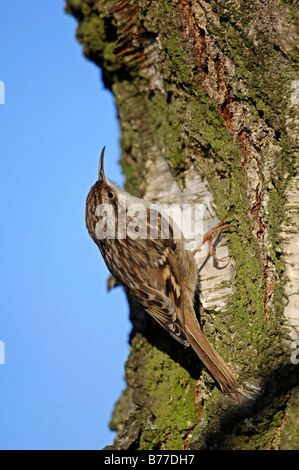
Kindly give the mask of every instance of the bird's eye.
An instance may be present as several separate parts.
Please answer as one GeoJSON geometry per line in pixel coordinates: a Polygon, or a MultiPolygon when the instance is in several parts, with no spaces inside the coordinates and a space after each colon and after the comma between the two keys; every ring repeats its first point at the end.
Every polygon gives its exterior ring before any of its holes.
{"type": "Polygon", "coordinates": [[[108,192],[108,197],[109,199],[113,199],[114,197],[114,193],[113,193],[109,191],[108,192]]]}

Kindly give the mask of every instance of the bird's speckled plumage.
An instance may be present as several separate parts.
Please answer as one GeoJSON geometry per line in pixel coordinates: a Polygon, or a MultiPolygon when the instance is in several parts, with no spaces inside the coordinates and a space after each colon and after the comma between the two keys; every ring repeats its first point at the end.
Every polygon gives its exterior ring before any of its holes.
{"type": "Polygon", "coordinates": [[[225,392],[234,397],[238,397],[234,375],[203,334],[197,321],[193,305],[195,292],[197,284],[197,270],[195,261],[191,252],[185,249],[184,236],[175,237],[174,234],[180,233],[172,220],[158,210],[156,216],[159,221],[159,230],[157,239],[150,238],[151,219],[149,215],[150,203],[144,200],[131,196],[106,178],[103,167],[104,148],[100,158],[99,179],[92,187],[88,195],[86,203],[86,223],[89,233],[99,248],[109,270],[118,282],[123,285],[126,291],[140,303],[151,316],[177,340],[186,346],[191,345],[197,354],[225,392]],[[139,238],[127,236],[123,238],[117,236],[117,229],[115,238],[99,238],[96,227],[101,218],[98,214],[97,207],[102,204],[106,204],[112,207],[115,217],[115,224],[117,228],[118,218],[125,212],[129,214],[126,220],[126,230],[130,235],[130,224],[137,215],[139,229],[149,236],[143,238],[139,238]],[[140,204],[146,209],[142,214],[130,213],[129,208],[132,204],[140,204]],[[164,238],[163,230],[169,225],[169,236],[164,238]]]}

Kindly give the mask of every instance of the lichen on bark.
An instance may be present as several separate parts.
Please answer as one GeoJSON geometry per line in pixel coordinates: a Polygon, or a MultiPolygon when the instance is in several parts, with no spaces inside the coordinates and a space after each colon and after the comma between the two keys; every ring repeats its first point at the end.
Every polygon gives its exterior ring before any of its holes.
{"type": "Polygon", "coordinates": [[[101,67],[104,84],[114,93],[121,127],[122,166],[126,179],[126,190],[143,197],[153,172],[149,171],[156,159],[165,158],[182,189],[185,184],[186,171],[194,166],[205,182],[212,196],[219,218],[233,208],[234,214],[230,219],[238,228],[225,234],[235,271],[234,291],[225,310],[201,312],[204,332],[237,373],[241,391],[246,398],[238,408],[221,394],[206,371],[202,371],[194,353],[177,345],[130,300],[133,327],[130,355],[126,364],[127,389],[116,406],[112,422],[118,433],[112,449],[197,449],[208,448],[253,449],[298,448],[298,368],[290,362],[289,330],[286,326],[285,308],[289,276],[286,267],[287,250],[283,248],[283,233],[299,225],[296,214],[287,210],[287,204],[298,166],[298,106],[290,98],[297,76],[298,37],[297,4],[291,1],[231,1],[216,0],[191,2],[183,0],[67,0],[66,11],[78,19],[77,37],[87,58],[101,67]]]}

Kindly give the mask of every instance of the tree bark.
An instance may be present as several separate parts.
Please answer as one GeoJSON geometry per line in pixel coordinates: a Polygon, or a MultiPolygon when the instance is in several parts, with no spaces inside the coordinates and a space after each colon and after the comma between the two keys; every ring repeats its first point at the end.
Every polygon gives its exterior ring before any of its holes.
{"type": "Polygon", "coordinates": [[[217,256],[229,252],[231,263],[216,264],[204,250],[198,257],[199,277],[198,312],[203,330],[215,347],[236,373],[242,398],[238,407],[221,393],[207,371],[202,369],[194,353],[175,342],[129,298],[132,323],[131,350],[126,366],[127,388],[116,405],[111,423],[117,434],[112,449],[299,449],[299,376],[297,363],[299,356],[299,249],[298,106],[299,102],[298,57],[298,9],[295,1],[260,0],[206,1],[165,0],[67,0],[66,11],[78,19],[77,39],[82,43],[85,56],[101,67],[105,86],[114,93],[121,129],[122,166],[126,179],[125,189],[135,195],[155,201],[171,203],[202,203],[204,208],[204,232],[232,209],[228,220],[236,227],[226,231],[217,248],[217,256]]]}

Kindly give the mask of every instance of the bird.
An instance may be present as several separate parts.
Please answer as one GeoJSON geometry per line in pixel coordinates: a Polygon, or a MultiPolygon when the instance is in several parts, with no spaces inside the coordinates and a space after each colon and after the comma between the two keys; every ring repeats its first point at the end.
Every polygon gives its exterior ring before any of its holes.
{"type": "MultiPolygon", "coordinates": [[[[104,157],[105,147],[103,147],[100,157],[98,179],[88,193],[85,212],[86,226],[89,234],[98,247],[110,273],[129,295],[133,297],[173,338],[186,347],[191,346],[220,387],[222,391],[235,401],[239,400],[236,379],[230,368],[216,351],[204,334],[197,319],[194,307],[194,299],[198,281],[198,273],[193,253],[186,248],[184,236],[173,220],[158,209],[153,207],[149,201],[133,196],[108,179],[104,172],[104,157]],[[158,223],[155,227],[154,220],[158,223]]],[[[219,223],[216,230],[222,229],[219,223]]]]}

